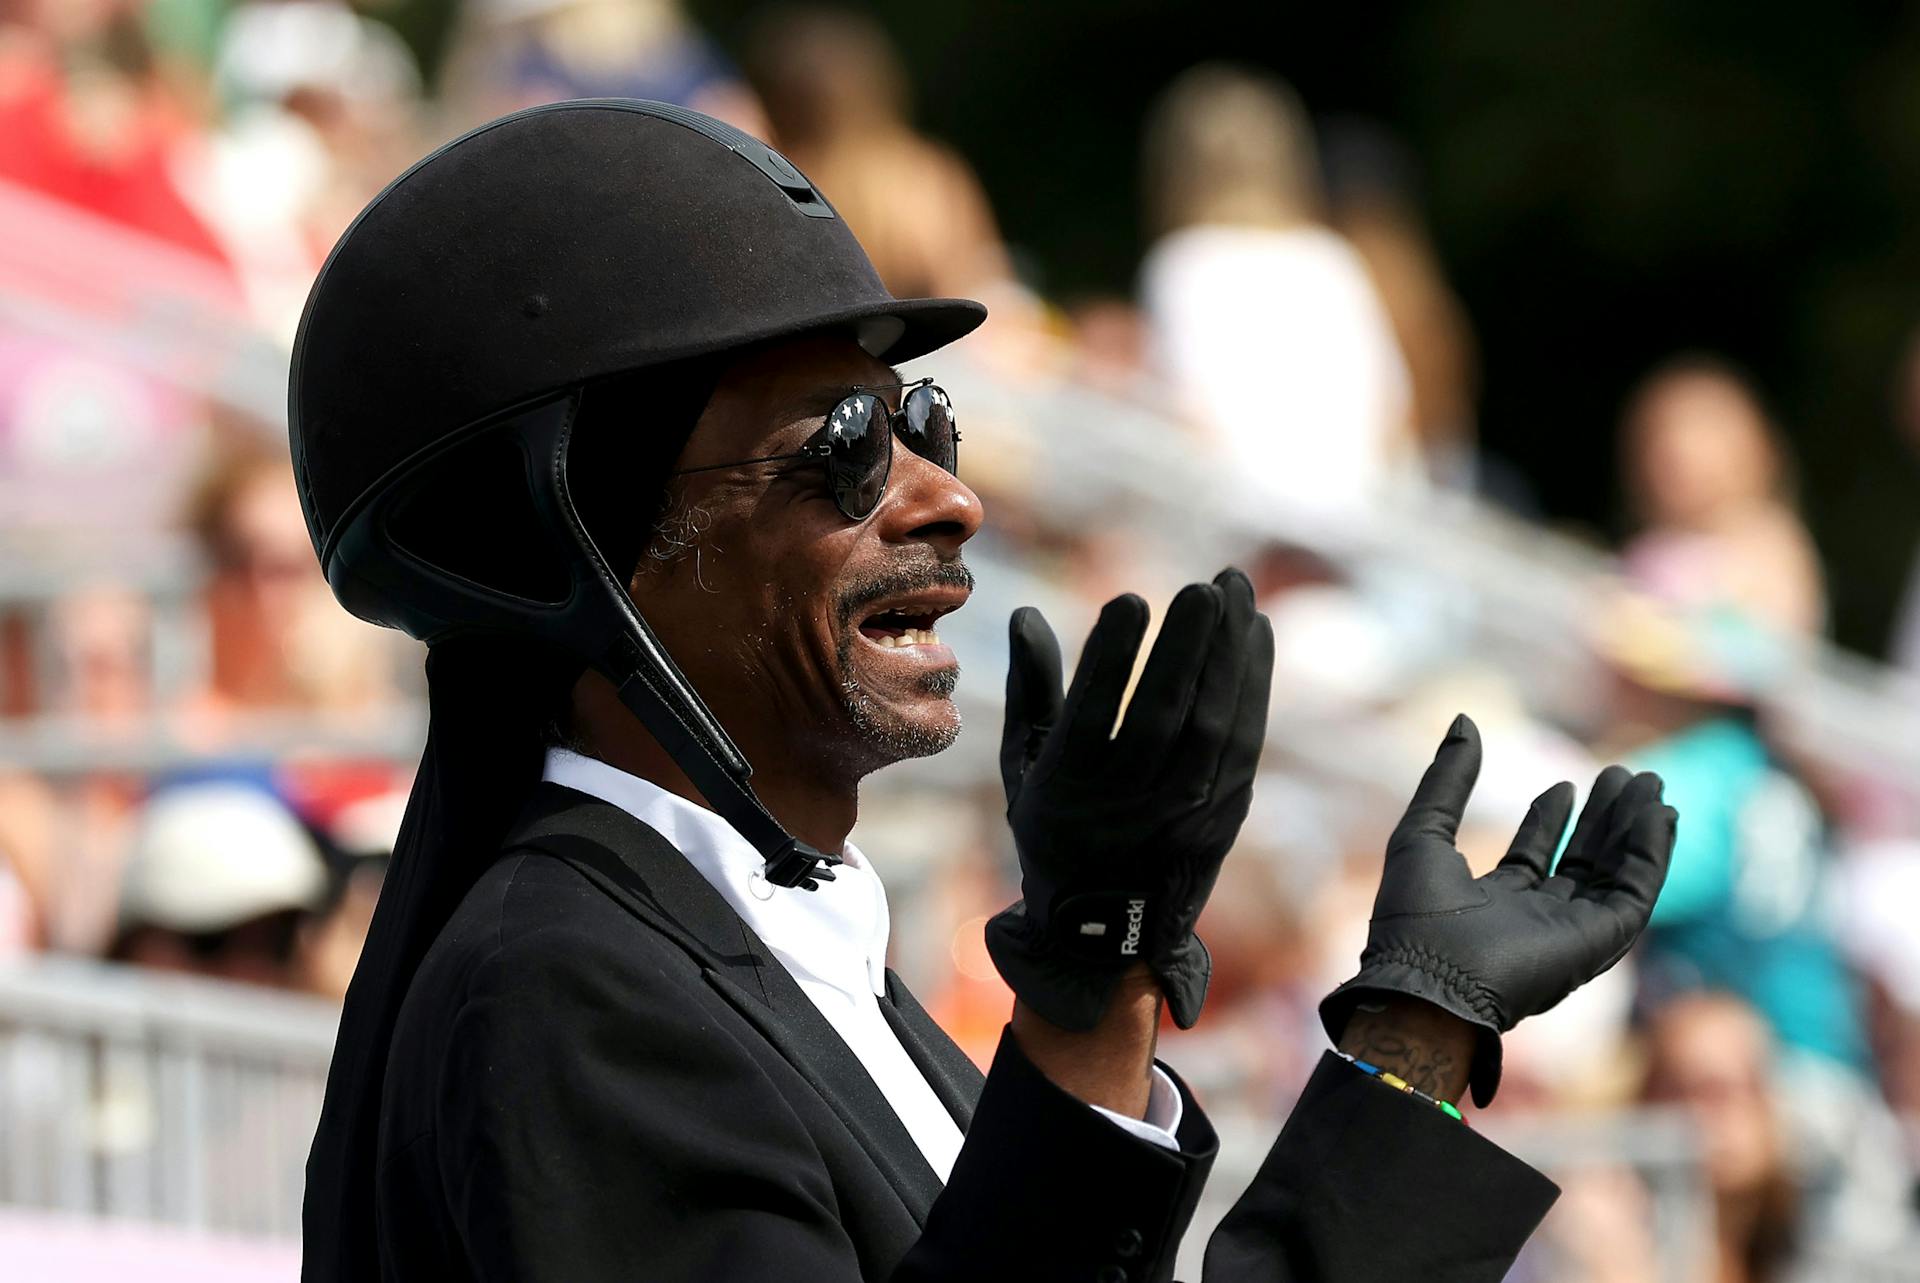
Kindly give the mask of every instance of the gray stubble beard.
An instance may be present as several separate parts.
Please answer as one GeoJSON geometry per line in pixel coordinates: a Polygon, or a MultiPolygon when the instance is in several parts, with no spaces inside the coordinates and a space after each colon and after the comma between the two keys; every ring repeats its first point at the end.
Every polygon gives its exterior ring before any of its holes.
{"type": "MultiPolygon", "coordinates": [[[[840,687],[841,702],[854,728],[879,756],[890,762],[935,755],[952,746],[961,728],[961,719],[956,708],[944,727],[930,728],[881,714],[860,687],[852,667],[852,644],[842,643],[838,660],[842,672],[847,674],[840,687]]],[[[957,686],[958,670],[957,666],[922,675],[918,682],[921,692],[950,700],[957,686]]]]}

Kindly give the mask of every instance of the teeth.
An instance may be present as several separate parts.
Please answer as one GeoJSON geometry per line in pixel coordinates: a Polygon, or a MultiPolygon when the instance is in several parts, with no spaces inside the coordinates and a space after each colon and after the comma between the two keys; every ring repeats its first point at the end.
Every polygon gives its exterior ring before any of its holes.
{"type": "Polygon", "coordinates": [[[941,645],[938,633],[931,629],[922,629],[906,628],[898,635],[881,635],[874,639],[877,644],[885,648],[902,648],[920,645],[941,645]]]}

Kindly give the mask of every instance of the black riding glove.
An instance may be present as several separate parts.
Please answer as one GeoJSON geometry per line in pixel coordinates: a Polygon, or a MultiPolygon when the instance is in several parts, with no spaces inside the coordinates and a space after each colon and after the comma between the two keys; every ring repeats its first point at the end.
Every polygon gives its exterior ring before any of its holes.
{"type": "Polygon", "coordinates": [[[1122,974],[1141,961],[1154,973],[1180,1028],[1194,1024],[1207,988],[1211,962],[1193,927],[1246,814],[1265,729],[1273,655],[1272,625],[1255,611],[1251,585],[1241,572],[1227,569],[1210,584],[1190,584],[1174,599],[1119,730],[1113,730],[1149,617],[1145,602],[1130,593],[1107,603],[1088,639],[1069,691],[1062,698],[1059,642],[1038,611],[1022,607],[1010,619],[1011,658],[1001,762],[1011,826],[1023,874],[1023,900],[990,920],[985,937],[997,969],[1022,1002],[1055,1026],[1081,1031],[1097,1025],[1122,974]]]}
{"type": "Polygon", "coordinates": [[[1597,778],[1562,860],[1550,878],[1547,871],[1573,805],[1573,785],[1558,783],[1535,800],[1499,867],[1476,880],[1453,843],[1481,762],[1481,743],[1475,725],[1463,715],[1455,721],[1387,846],[1385,865],[1359,973],[1325,999],[1319,1009],[1328,1034],[1337,1042],[1356,1006],[1387,991],[1423,999],[1482,1029],[1471,1072],[1473,1099],[1483,1107],[1492,1100],[1502,1071],[1499,1035],[1526,1017],[1542,1012],[1621,959],[1644,928],[1666,875],[1678,813],[1662,803],[1660,777],[1611,765],[1597,778]]]}

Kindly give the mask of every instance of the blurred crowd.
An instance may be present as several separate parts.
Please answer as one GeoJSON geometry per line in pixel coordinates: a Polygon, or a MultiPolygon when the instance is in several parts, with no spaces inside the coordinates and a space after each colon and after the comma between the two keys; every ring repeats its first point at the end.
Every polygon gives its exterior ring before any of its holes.
{"type": "MultiPolygon", "coordinates": [[[[1617,759],[1660,772],[1683,818],[1671,876],[1645,942],[1617,969],[1511,1037],[1503,1106],[1565,1113],[1646,1106],[1675,1111],[1697,1129],[1713,1224],[1711,1279],[1778,1279],[1834,1247],[1889,1251],[1920,1233],[1920,930],[1920,783],[1805,754],[1777,731],[1771,698],[1819,646],[1826,616],[1820,553],[1796,505],[1793,459],[1759,377],[1710,352],[1677,352],[1621,392],[1615,570],[1593,584],[1580,637],[1582,688],[1546,709],[1514,672],[1446,644],[1427,589],[1341,555],[1378,514],[1472,500],[1537,523],[1529,479],[1478,444],[1475,334],[1428,234],[1415,157],[1378,124],[1315,118],[1285,83],[1231,64],[1194,66],[1160,94],[1140,139],[1143,254],[1132,294],[1053,300],[1024,282],[968,161],[914,124],[914,87],[886,32],[855,10],[781,7],[760,13],[730,56],[672,0],[470,0],[431,79],[372,0],[0,0],[0,744],[0,957],[67,952],[337,997],[350,975],[405,802],[411,760],[373,746],[417,709],[418,651],[341,613],[317,573],[272,406],[224,388],[218,361],[186,378],[145,358],[153,336],[240,329],[285,350],[325,251],[374,192],[434,144],[501,112],[562,97],[625,96],[678,101],[771,139],[826,191],[896,293],[981,297],[994,317],[959,358],[1012,389],[1077,386],[1164,417],[1235,486],[1315,537],[1237,536],[1280,641],[1275,720],[1366,729],[1383,751],[1374,778],[1332,778],[1309,753],[1275,752],[1204,929],[1218,968],[1207,1021],[1166,1050],[1204,1093],[1263,1119],[1284,1113],[1324,1043],[1314,1005],[1353,965],[1384,840],[1424,752],[1462,707],[1480,720],[1489,754],[1463,847],[1490,868],[1534,792],[1617,759]]],[[[983,919],[1013,894],[994,781],[874,795],[861,824],[864,849],[898,852],[895,959],[964,1046],[987,1053],[1008,1007],[979,939],[983,919]]],[[[1085,614],[1118,590],[1161,591],[1202,572],[1172,540],[1073,500],[1071,475],[1028,466],[1016,420],[970,427],[967,473],[991,515],[982,555],[1085,614]]],[[[1569,1195],[1520,1265],[1526,1279],[1595,1283],[1652,1278],[1648,1189],[1623,1165],[1564,1174],[1569,1195]]],[[[1920,452],[1920,336],[1905,369],[1888,372],[1897,423],[1920,452]]],[[[1890,661],[1920,675],[1920,559],[1890,661]]]]}

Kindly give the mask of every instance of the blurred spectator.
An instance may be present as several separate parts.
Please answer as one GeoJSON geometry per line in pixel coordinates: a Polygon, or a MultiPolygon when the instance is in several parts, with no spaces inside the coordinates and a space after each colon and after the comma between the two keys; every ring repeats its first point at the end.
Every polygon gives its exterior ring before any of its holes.
{"type": "MultiPolygon", "coordinates": [[[[1265,1116],[1285,1111],[1298,1096],[1321,1053],[1323,1037],[1316,1006],[1324,994],[1315,946],[1322,937],[1307,924],[1322,902],[1317,894],[1332,872],[1318,853],[1297,842],[1314,817],[1300,814],[1300,803],[1314,801],[1289,792],[1289,823],[1264,827],[1258,834],[1246,833],[1224,867],[1206,918],[1205,939],[1216,970],[1208,994],[1208,1019],[1189,1031],[1168,1034],[1168,1057],[1191,1069],[1190,1084],[1213,1100],[1265,1116]]],[[[1269,771],[1258,787],[1287,793],[1290,781],[1269,771]]]]}
{"type": "MultiPolygon", "coordinates": [[[[1655,1237],[1660,1214],[1647,1186],[1628,1168],[1590,1165],[1553,1173],[1562,1194],[1508,1276],[1509,1283],[1643,1283],[1662,1278],[1660,1245],[1655,1237]]],[[[1706,1280],[1708,1275],[1670,1271],[1667,1277],[1706,1280]]],[[[1694,1232],[1703,1233],[1712,1227],[1688,1226],[1694,1232]]]]}
{"type": "Polygon", "coordinates": [[[23,0],[12,23],[0,22],[0,182],[11,182],[90,211],[218,263],[226,260],[218,241],[176,190],[171,169],[195,143],[197,121],[157,72],[135,0],[23,0]]]}
{"type": "Polygon", "coordinates": [[[1272,620],[1275,637],[1274,708],[1287,717],[1334,716],[1381,704],[1400,689],[1411,655],[1380,612],[1339,567],[1313,549],[1297,543],[1273,541],[1247,559],[1259,609],[1272,620]]]}
{"type": "MultiPolygon", "coordinates": [[[[0,953],[48,946],[85,949],[101,944],[110,930],[118,867],[127,821],[145,786],[121,773],[96,770],[53,781],[24,772],[0,771],[0,953]]],[[[33,692],[34,711],[56,725],[62,735],[90,746],[139,736],[153,712],[151,610],[145,599],[109,583],[80,587],[48,609],[37,666],[44,680],[33,692]]]]}
{"type": "Polygon", "coordinates": [[[144,789],[144,782],[123,772],[97,770],[54,781],[23,771],[0,771],[0,880],[12,883],[16,946],[92,953],[104,947],[114,931],[119,871],[132,818],[144,789]]]}
{"type": "Polygon", "coordinates": [[[385,874],[385,860],[356,861],[345,869],[330,900],[302,927],[294,981],[300,989],[337,1002],[343,1001],[363,948],[385,874]]]}
{"type": "Polygon", "coordinates": [[[154,535],[164,527],[206,432],[202,408],[194,399],[99,346],[42,338],[23,330],[0,327],[0,506],[7,514],[5,536],[15,549],[31,542],[69,557],[91,553],[124,565],[129,555],[150,552],[154,535]]]}
{"type": "Polygon", "coordinates": [[[355,13],[339,0],[277,0],[236,7],[220,32],[213,68],[214,88],[226,109],[219,127],[184,179],[189,194],[235,261],[251,313],[281,343],[290,345],[309,287],[328,250],[363,204],[417,155],[422,79],[409,49],[389,27],[355,13]]]}
{"type": "Polygon", "coordinates": [[[1826,616],[1824,585],[1816,549],[1796,510],[1786,449],[1751,384],[1729,365],[1712,357],[1684,356],[1659,367],[1644,379],[1629,399],[1621,434],[1623,486],[1638,532],[1624,551],[1626,573],[1636,586],[1662,600],[1694,609],[1733,608],[1758,624],[1793,637],[1819,633],[1826,616]]]}
{"type": "MultiPolygon", "coordinates": [[[[972,809],[961,829],[971,834],[974,842],[924,870],[929,881],[890,912],[906,911],[914,916],[898,921],[889,947],[897,954],[943,947],[944,956],[922,957],[919,973],[939,977],[938,987],[928,989],[927,1008],[958,1046],[982,1068],[991,1064],[1013,997],[986,952],[985,929],[988,918],[1019,892],[1010,886],[1004,860],[989,847],[980,817],[996,814],[985,797],[966,798],[972,809]]],[[[923,843],[932,827],[923,823],[928,803],[919,800],[911,814],[898,816],[899,829],[907,840],[923,843]]]]}
{"type": "Polygon", "coordinates": [[[301,918],[322,906],[327,888],[327,871],[319,850],[297,820],[272,796],[245,784],[214,781],[163,791],[145,808],[123,873],[119,930],[110,953],[113,958],[138,965],[284,987],[293,985],[301,918]]]}
{"type": "Polygon", "coordinates": [[[1826,822],[1812,793],[1763,736],[1756,709],[1761,695],[1785,669],[1787,654],[1772,635],[1728,611],[1684,613],[1635,597],[1608,604],[1595,630],[1597,645],[1616,673],[1603,755],[1661,775],[1665,799],[1684,816],[1667,879],[1641,947],[1642,975],[1654,995],[1707,986],[1740,995],[1760,1012],[1783,1043],[1855,1072],[1867,1067],[1860,995],[1832,937],[1826,888],[1829,851],[1826,822]]]}
{"type": "Polygon", "coordinates": [[[900,296],[969,296],[983,299],[996,314],[989,325],[1004,326],[1009,303],[1021,311],[1018,290],[1010,290],[1012,271],[986,196],[968,163],[949,149],[917,132],[911,121],[909,81],[892,42],[872,18],[852,10],[809,6],[772,9],[755,23],[746,43],[745,66],[766,107],[773,141],[822,190],[861,241],[888,289],[900,296]]]}
{"type": "MultiPolygon", "coordinates": [[[[119,865],[130,818],[145,790],[144,782],[126,773],[95,769],[49,780],[21,771],[0,771],[0,883],[10,883],[16,895],[0,894],[0,920],[14,913],[19,945],[89,951],[102,945],[111,931],[119,865]]],[[[152,612],[147,600],[108,582],[81,586],[49,607],[35,660],[41,682],[33,691],[33,709],[68,739],[90,747],[139,737],[154,709],[152,687],[152,612]]]]}
{"type": "Polygon", "coordinates": [[[1835,1252],[1909,1260],[1914,1246],[1913,1168],[1901,1151],[1897,1122],[1880,1101],[1824,1063],[1777,1043],[1762,1014],[1736,995],[1711,987],[1678,994],[1654,1009],[1647,1026],[1646,1101],[1684,1107],[1698,1129],[1708,1186],[1714,1198],[1716,1278],[1753,1281],[1800,1276],[1794,1264],[1831,1257],[1835,1252]]]}
{"type": "Polygon", "coordinates": [[[1148,371],[1148,337],[1144,317],[1130,299],[1106,295],[1095,295],[1079,299],[1066,306],[1066,320],[1072,339],[1072,361],[1064,376],[1077,385],[1090,386],[1114,396],[1131,400],[1150,399],[1153,390],[1148,371]]]}
{"type": "Polygon", "coordinates": [[[1407,369],[1410,426],[1430,479],[1438,489],[1479,494],[1522,516],[1537,517],[1541,514],[1530,484],[1510,464],[1486,454],[1477,441],[1478,353],[1471,322],[1445,276],[1416,193],[1415,162],[1403,144],[1382,127],[1348,118],[1329,126],[1324,136],[1331,224],[1362,258],[1388,317],[1407,369]]]}
{"type": "Polygon", "coordinates": [[[140,23],[142,6],[129,0],[19,0],[0,8],[0,294],[9,322],[0,326],[0,499],[10,541],[47,541],[69,554],[93,552],[124,560],[129,542],[150,537],[162,520],[178,460],[192,457],[201,423],[195,398],[144,368],[135,351],[149,350],[142,329],[178,326],[205,306],[230,307],[238,291],[218,238],[181,196],[174,176],[200,148],[196,112],[158,75],[140,23]]]}
{"type": "Polygon", "coordinates": [[[296,795],[296,810],[319,837],[329,865],[329,892],[323,905],[302,926],[296,971],[298,984],[307,991],[337,1001],[343,999],[359,957],[397,839],[409,792],[391,770],[359,768],[321,772],[310,767],[283,781],[296,795]]]}
{"type": "Polygon", "coordinates": [[[80,587],[53,605],[48,623],[47,687],[39,703],[44,711],[72,720],[77,732],[95,738],[133,732],[154,709],[152,682],[152,609],[147,599],[128,589],[105,583],[80,587]]]}
{"type": "Polygon", "coordinates": [[[1141,268],[1141,292],[1155,358],[1182,410],[1217,436],[1231,465],[1273,497],[1299,510],[1330,516],[1364,510],[1397,483],[1410,483],[1419,471],[1411,437],[1408,377],[1390,323],[1358,254],[1323,223],[1324,203],[1310,128],[1303,108],[1289,88],[1267,76],[1216,64],[1188,70],[1167,89],[1151,112],[1144,147],[1147,218],[1156,239],[1141,268]]]}
{"type": "Polygon", "coordinates": [[[294,490],[291,466],[281,448],[237,436],[214,460],[191,500],[187,520],[209,567],[204,596],[211,660],[206,687],[192,695],[185,711],[194,737],[206,747],[222,741],[235,714],[264,711],[301,712],[351,723],[386,711],[394,696],[392,661],[396,635],[369,628],[339,609],[319,572],[294,490]]]}
{"type": "Polygon", "coordinates": [[[523,107],[571,98],[624,97],[670,102],[712,115],[760,138],[768,132],[761,107],[722,52],[689,18],[678,0],[473,0],[464,7],[465,26],[448,75],[449,96],[460,105],[460,125],[465,128],[523,107]]]}
{"type": "Polygon", "coordinates": [[[1742,1001],[1723,994],[1700,992],[1674,999],[1656,1014],[1648,1028],[1648,1067],[1643,1097],[1651,1103],[1683,1107],[1698,1129],[1714,1211],[1713,1262],[1705,1277],[1719,1283],[1764,1283],[1782,1277],[1794,1253],[1800,1194],[1790,1169],[1784,1129],[1775,1104],[1771,1045],[1765,1023],[1742,1001]]]}

